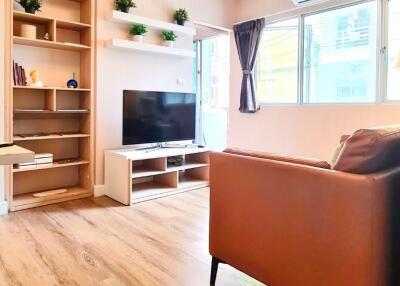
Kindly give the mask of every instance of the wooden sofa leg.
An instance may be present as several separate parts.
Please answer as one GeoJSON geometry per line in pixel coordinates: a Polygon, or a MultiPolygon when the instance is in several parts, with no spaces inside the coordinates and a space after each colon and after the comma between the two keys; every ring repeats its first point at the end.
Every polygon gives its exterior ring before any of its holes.
{"type": "Polygon", "coordinates": [[[216,282],[217,275],[219,263],[225,263],[216,257],[212,257],[211,272],[210,282],[210,286],[214,286],[216,282]]]}

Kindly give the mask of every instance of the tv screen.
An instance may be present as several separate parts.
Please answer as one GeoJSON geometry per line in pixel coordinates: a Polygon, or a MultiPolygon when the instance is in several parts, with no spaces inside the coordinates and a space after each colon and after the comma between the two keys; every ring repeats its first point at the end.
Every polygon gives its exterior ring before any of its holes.
{"type": "Polygon", "coordinates": [[[129,145],[151,143],[158,143],[174,141],[191,140],[195,140],[196,110],[196,95],[189,93],[156,92],[148,91],[131,91],[125,90],[123,97],[123,145],[129,145]]]}

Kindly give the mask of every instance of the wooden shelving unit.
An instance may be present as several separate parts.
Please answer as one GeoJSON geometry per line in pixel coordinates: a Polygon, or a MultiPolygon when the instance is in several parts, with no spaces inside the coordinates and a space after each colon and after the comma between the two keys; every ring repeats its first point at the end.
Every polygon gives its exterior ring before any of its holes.
{"type": "Polygon", "coordinates": [[[209,150],[202,148],[174,148],[170,149],[162,149],[149,152],[136,150],[116,150],[106,151],[105,162],[105,173],[106,195],[126,205],[129,205],[195,189],[208,187],[209,183],[209,150]],[[170,163],[176,161],[178,157],[179,164],[170,163]]]}
{"type": "Polygon", "coordinates": [[[94,109],[95,87],[95,18],[96,0],[44,0],[41,13],[35,15],[13,10],[13,0],[6,0],[10,15],[8,63],[10,67],[8,105],[8,137],[20,146],[38,153],[52,153],[54,158],[54,164],[37,166],[26,168],[11,167],[7,172],[10,189],[7,195],[11,211],[15,211],[55,203],[91,196],[93,191],[94,157],[94,109]],[[13,86],[12,64],[13,60],[25,67],[28,79],[30,69],[43,65],[44,53],[50,54],[47,58],[52,60],[45,64],[53,72],[47,72],[43,82],[50,82],[51,86],[39,87],[13,86]],[[37,39],[21,38],[20,27],[23,22],[37,27],[37,39]],[[61,75],[76,73],[76,78],[79,83],[79,89],[71,89],[64,87],[69,78],[61,75]],[[44,191],[65,189],[63,194],[55,194],[47,196],[40,196],[44,191]],[[64,54],[71,60],[70,65],[65,65],[64,54]],[[50,39],[44,40],[44,33],[49,33],[50,39]],[[39,57],[31,57],[32,52],[39,57]]]}

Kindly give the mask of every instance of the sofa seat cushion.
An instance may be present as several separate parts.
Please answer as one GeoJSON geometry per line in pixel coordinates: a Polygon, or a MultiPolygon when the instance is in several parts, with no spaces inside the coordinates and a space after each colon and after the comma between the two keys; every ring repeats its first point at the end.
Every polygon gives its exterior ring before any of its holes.
{"type": "Polygon", "coordinates": [[[335,163],[332,168],[337,171],[359,174],[368,174],[378,172],[400,164],[400,125],[395,125],[391,126],[381,127],[366,129],[361,129],[352,134],[345,142],[335,163]]]}
{"type": "Polygon", "coordinates": [[[328,162],[316,159],[293,156],[283,155],[274,153],[260,152],[246,150],[231,148],[229,148],[224,151],[226,153],[238,155],[258,158],[271,160],[284,162],[297,164],[326,169],[332,168],[328,162]]]}

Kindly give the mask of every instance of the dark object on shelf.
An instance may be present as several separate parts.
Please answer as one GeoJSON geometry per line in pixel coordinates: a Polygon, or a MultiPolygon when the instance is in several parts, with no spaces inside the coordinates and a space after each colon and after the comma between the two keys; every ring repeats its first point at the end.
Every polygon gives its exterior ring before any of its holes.
{"type": "Polygon", "coordinates": [[[175,20],[176,20],[178,25],[184,26],[185,22],[189,19],[188,14],[188,12],[184,9],[178,9],[175,13],[175,20]]]}
{"type": "Polygon", "coordinates": [[[40,9],[42,6],[42,0],[17,0],[17,3],[21,5],[25,10],[26,13],[35,14],[36,11],[40,11],[40,9]]]}
{"type": "Polygon", "coordinates": [[[13,61],[13,81],[14,85],[19,86],[27,86],[27,82],[25,70],[23,67],[18,65],[19,64],[13,61]]]}
{"type": "Polygon", "coordinates": [[[172,157],[168,157],[167,162],[168,165],[178,166],[182,166],[184,162],[184,160],[182,156],[174,156],[172,157]]]}
{"type": "Polygon", "coordinates": [[[120,12],[128,13],[130,8],[136,8],[136,3],[131,0],[115,0],[115,5],[117,10],[122,11],[120,12]]]}
{"type": "Polygon", "coordinates": [[[78,88],[78,83],[75,79],[75,73],[73,73],[73,78],[67,82],[67,87],[70,88],[78,88]]]}

